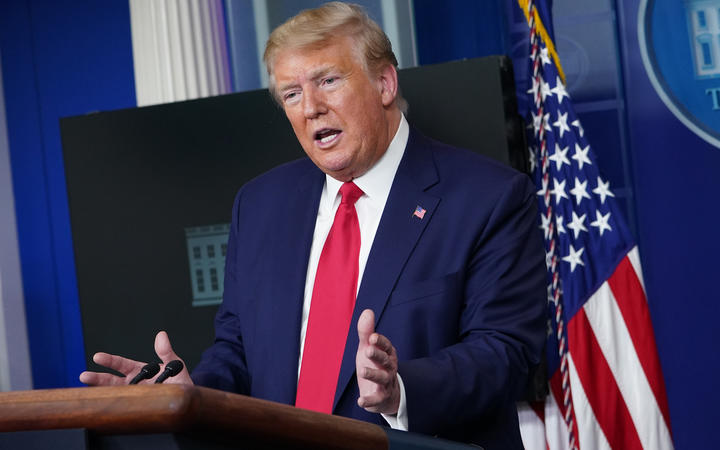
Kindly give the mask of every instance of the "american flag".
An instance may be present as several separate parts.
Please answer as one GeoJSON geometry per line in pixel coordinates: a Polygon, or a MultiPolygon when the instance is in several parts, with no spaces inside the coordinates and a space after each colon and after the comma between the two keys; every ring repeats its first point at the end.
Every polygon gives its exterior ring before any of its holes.
{"type": "Polygon", "coordinates": [[[548,276],[548,361],[550,392],[544,403],[518,405],[523,441],[527,449],[672,449],[668,404],[645,295],[638,250],[624,221],[609,181],[600,175],[594,154],[566,90],[553,44],[535,9],[549,10],[549,5],[541,0],[518,0],[526,15],[530,28],[530,77],[528,130],[530,157],[540,210],[539,225],[544,233],[548,276]]]}

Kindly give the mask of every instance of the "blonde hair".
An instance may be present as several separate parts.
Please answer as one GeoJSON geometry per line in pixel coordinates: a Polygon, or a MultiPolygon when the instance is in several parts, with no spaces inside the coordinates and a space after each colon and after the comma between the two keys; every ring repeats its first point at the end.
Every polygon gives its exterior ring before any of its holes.
{"type": "MultiPolygon", "coordinates": [[[[397,68],[398,62],[392,50],[391,42],[376,22],[369,17],[361,6],[335,1],[314,9],[304,10],[275,29],[268,38],[263,58],[269,76],[271,93],[275,96],[273,69],[274,58],[280,50],[292,48],[296,49],[311,48],[320,49],[329,44],[333,38],[344,36],[353,38],[356,50],[368,74],[378,74],[387,64],[397,68]]],[[[398,93],[398,105],[405,103],[398,93]]]]}

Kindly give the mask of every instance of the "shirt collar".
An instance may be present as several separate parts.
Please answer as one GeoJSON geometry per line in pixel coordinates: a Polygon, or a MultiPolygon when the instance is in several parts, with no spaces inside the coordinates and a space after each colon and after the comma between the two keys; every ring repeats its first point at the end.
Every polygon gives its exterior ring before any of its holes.
{"type": "MultiPolygon", "coordinates": [[[[363,175],[352,180],[373,203],[377,202],[383,206],[389,194],[393,181],[406,147],[409,134],[409,125],[402,114],[399,126],[388,148],[378,161],[363,175]]],[[[332,208],[340,188],[344,183],[326,174],[325,194],[321,201],[321,208],[332,208]]]]}

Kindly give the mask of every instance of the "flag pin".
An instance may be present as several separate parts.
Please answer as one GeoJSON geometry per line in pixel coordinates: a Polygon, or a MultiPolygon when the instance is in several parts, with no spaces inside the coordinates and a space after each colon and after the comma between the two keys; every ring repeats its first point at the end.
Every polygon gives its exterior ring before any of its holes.
{"type": "Polygon", "coordinates": [[[426,210],[425,209],[418,205],[415,210],[413,214],[413,216],[418,218],[422,220],[423,219],[426,212],[426,210]]]}

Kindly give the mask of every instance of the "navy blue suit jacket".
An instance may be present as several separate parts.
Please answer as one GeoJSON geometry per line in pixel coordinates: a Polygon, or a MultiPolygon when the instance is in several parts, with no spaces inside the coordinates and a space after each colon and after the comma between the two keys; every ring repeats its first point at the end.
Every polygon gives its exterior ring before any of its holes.
{"type": "MultiPolygon", "coordinates": [[[[376,331],[389,337],[399,356],[399,370],[405,386],[410,430],[478,444],[488,448],[521,448],[515,402],[524,388],[532,366],[538,362],[544,339],[545,267],[541,236],[536,223],[536,198],[529,177],[477,154],[434,142],[412,129],[407,148],[397,171],[364,272],[347,341],[335,398],[333,413],[385,425],[381,415],[369,413],[357,406],[358,389],[354,371],[358,340],[356,325],[360,312],[369,307],[376,313],[376,331]],[[422,219],[412,215],[418,205],[427,211],[422,219]]],[[[216,317],[216,339],[192,374],[198,384],[293,405],[297,381],[301,315],[308,258],[325,175],[307,158],[278,167],[246,184],[236,196],[227,254],[224,301],[216,317]]]]}

